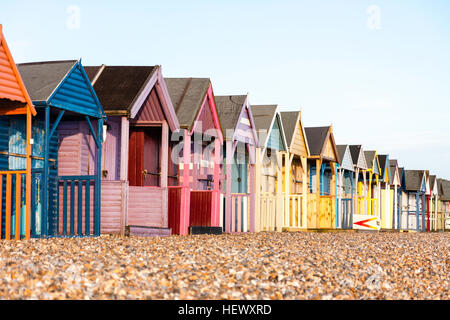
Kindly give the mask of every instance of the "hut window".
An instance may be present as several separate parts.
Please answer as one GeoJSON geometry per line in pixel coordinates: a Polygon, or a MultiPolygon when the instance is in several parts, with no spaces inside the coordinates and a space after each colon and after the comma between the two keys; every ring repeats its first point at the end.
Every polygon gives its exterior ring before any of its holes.
{"type": "Polygon", "coordinates": [[[330,169],[325,169],[325,170],[323,173],[321,181],[321,195],[330,195],[331,193],[331,184],[332,174],[330,169]]]}

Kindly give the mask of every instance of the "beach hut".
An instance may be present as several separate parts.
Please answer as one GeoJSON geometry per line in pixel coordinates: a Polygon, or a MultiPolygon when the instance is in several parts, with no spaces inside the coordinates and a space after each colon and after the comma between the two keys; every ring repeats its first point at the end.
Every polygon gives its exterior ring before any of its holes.
{"type": "Polygon", "coordinates": [[[380,229],[392,229],[393,206],[393,202],[391,200],[391,175],[390,168],[389,155],[383,155],[379,154],[378,158],[380,166],[380,174],[379,179],[380,187],[379,202],[380,224],[380,229]]]}
{"type": "MultiPolygon", "coordinates": [[[[81,236],[100,236],[101,202],[101,148],[103,137],[103,125],[105,114],[80,60],[19,63],[18,68],[37,112],[33,126],[33,147],[32,180],[31,235],[36,237],[81,236]]],[[[15,132],[24,134],[24,122],[17,121],[13,124],[15,132]]],[[[22,166],[18,160],[15,165],[22,166]]],[[[25,152],[15,151],[23,155],[25,152]]]]}
{"type": "Polygon", "coordinates": [[[425,195],[427,191],[427,185],[426,170],[404,170],[404,174],[402,184],[402,209],[400,225],[402,230],[424,231],[425,223],[425,195]]]}
{"type": "Polygon", "coordinates": [[[169,179],[169,227],[172,228],[172,233],[186,235],[190,229],[190,233],[221,233],[220,220],[220,191],[222,187],[221,173],[222,157],[221,147],[224,142],[211,82],[209,78],[165,78],[169,94],[173,104],[180,126],[180,131],[170,139],[176,144],[172,150],[174,156],[171,176],[178,176],[178,179],[169,179]]]}
{"type": "MultiPolygon", "coordinates": [[[[443,179],[439,179],[440,183],[440,203],[442,215],[442,219],[441,230],[450,230],[450,181],[443,179]]],[[[439,228],[439,223],[438,226],[439,228]]]]}
{"type": "MultiPolygon", "coordinates": [[[[367,216],[367,192],[368,188],[367,177],[368,166],[364,151],[361,145],[350,145],[349,147],[354,167],[355,175],[354,183],[355,189],[355,195],[353,213],[352,218],[354,224],[354,218],[356,217],[357,223],[370,219],[367,216]]],[[[365,228],[364,222],[353,226],[354,227],[365,228]]],[[[373,229],[368,227],[366,228],[373,229]]]]}
{"type": "Polygon", "coordinates": [[[308,215],[308,229],[336,229],[335,215],[336,205],[336,164],[338,161],[338,154],[332,130],[332,126],[325,127],[306,127],[305,131],[310,153],[308,160],[308,165],[309,187],[307,217],[308,215]]]}
{"type": "Polygon", "coordinates": [[[32,151],[32,117],[36,115],[35,109],[11,54],[3,32],[3,28],[0,23],[0,153],[0,239],[31,239],[31,211],[32,151]],[[23,131],[18,132],[15,125],[19,121],[23,126],[23,131]]]}
{"type": "Polygon", "coordinates": [[[285,203],[284,207],[283,228],[288,231],[293,231],[307,228],[307,200],[308,188],[307,161],[309,154],[309,149],[304,128],[301,119],[301,112],[280,112],[284,134],[287,144],[287,151],[284,155],[283,164],[283,187],[285,203]]]}
{"type": "Polygon", "coordinates": [[[108,118],[106,125],[106,138],[102,148],[104,156],[101,164],[102,182],[102,212],[101,233],[110,233],[149,236],[171,234],[168,224],[168,183],[170,154],[169,147],[171,133],[179,130],[179,125],[162,73],[160,66],[110,66],[102,65],[85,68],[88,75],[108,118]]]}
{"type": "Polygon", "coordinates": [[[284,211],[283,185],[282,162],[283,156],[287,149],[287,144],[285,139],[283,126],[277,105],[263,105],[253,106],[252,104],[251,108],[259,139],[259,147],[256,152],[255,165],[255,231],[282,231],[284,211]]]}
{"type": "Polygon", "coordinates": [[[254,177],[255,163],[255,152],[258,145],[258,138],[251,110],[248,99],[248,95],[230,95],[226,96],[215,96],[216,106],[224,136],[225,142],[223,147],[224,153],[224,161],[225,182],[223,185],[223,194],[221,194],[221,215],[220,222],[225,232],[254,232],[255,210],[255,181],[254,177]]]}
{"type": "Polygon", "coordinates": [[[354,201],[356,194],[355,189],[355,166],[352,157],[349,145],[337,145],[338,157],[336,181],[337,186],[336,203],[336,227],[340,229],[353,229],[353,215],[354,201]]]}
{"type": "Polygon", "coordinates": [[[354,215],[354,228],[366,230],[380,230],[380,216],[379,207],[380,183],[379,178],[381,170],[378,158],[376,151],[364,151],[364,154],[368,168],[364,177],[366,180],[366,186],[360,186],[357,188],[365,187],[364,193],[366,197],[364,201],[365,208],[362,214],[354,215]]]}
{"type": "Polygon", "coordinates": [[[397,160],[391,159],[389,160],[390,170],[390,179],[391,191],[390,200],[391,204],[390,205],[392,209],[392,229],[399,229],[400,206],[399,207],[400,202],[399,200],[400,194],[399,189],[401,185],[401,179],[400,172],[397,160]]]}

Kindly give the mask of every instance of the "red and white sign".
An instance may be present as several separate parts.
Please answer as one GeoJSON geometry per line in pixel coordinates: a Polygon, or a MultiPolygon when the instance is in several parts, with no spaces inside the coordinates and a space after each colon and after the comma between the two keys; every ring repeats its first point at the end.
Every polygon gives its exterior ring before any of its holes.
{"type": "Polygon", "coordinates": [[[365,215],[355,214],[353,217],[353,229],[366,230],[380,230],[380,220],[378,216],[369,215],[365,215]]]}

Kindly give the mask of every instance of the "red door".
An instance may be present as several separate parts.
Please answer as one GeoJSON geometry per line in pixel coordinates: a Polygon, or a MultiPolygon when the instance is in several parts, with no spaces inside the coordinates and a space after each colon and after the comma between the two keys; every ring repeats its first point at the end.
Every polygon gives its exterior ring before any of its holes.
{"type": "Polygon", "coordinates": [[[130,186],[159,186],[161,169],[160,164],[161,131],[161,128],[149,127],[151,128],[144,128],[130,128],[129,160],[129,180],[130,186]]]}

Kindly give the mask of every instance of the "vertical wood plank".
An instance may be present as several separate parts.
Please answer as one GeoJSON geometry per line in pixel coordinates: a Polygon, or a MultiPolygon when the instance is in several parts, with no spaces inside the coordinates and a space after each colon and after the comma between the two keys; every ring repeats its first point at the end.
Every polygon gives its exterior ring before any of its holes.
{"type": "Polygon", "coordinates": [[[249,153],[254,154],[248,158],[250,158],[249,173],[249,180],[250,184],[249,189],[250,196],[249,197],[249,224],[248,228],[249,232],[255,232],[255,214],[256,208],[255,200],[256,202],[255,191],[256,186],[255,171],[255,147],[249,147],[249,153]]]}
{"type": "Polygon", "coordinates": [[[67,194],[68,193],[67,190],[68,184],[66,180],[64,180],[63,189],[63,227],[62,234],[65,235],[67,234],[67,194]]]}
{"type": "MultiPolygon", "coordinates": [[[[56,216],[56,225],[54,233],[54,235],[59,235],[60,229],[60,211],[61,213],[60,204],[60,181],[58,180],[56,180],[56,208],[55,212],[56,216]]],[[[32,223],[35,225],[35,222],[32,223]]],[[[39,192],[39,190],[36,191],[39,192]]]]}
{"type": "Polygon", "coordinates": [[[126,117],[122,117],[121,120],[121,131],[120,138],[121,136],[120,149],[120,180],[125,181],[129,180],[128,179],[128,169],[129,141],[130,137],[129,136],[129,121],[126,117]]]}
{"type": "Polygon", "coordinates": [[[80,180],[78,182],[78,216],[77,223],[78,235],[82,236],[82,224],[83,226],[82,211],[83,197],[82,192],[83,186],[83,182],[84,181],[80,180]]]}
{"type": "MultiPolygon", "coordinates": [[[[32,150],[31,149],[32,127],[32,117],[30,108],[27,108],[27,153],[26,176],[26,186],[25,190],[26,194],[26,218],[25,229],[26,227],[25,235],[25,239],[31,239],[31,195],[32,177],[31,170],[32,166],[31,157],[32,150]]],[[[0,197],[1,199],[1,192],[0,197]]],[[[1,214],[1,209],[0,212],[1,214]]],[[[1,227],[1,222],[0,225],[1,227]]]]}
{"type": "Polygon", "coordinates": [[[90,235],[90,187],[90,181],[88,180],[86,181],[85,196],[85,222],[84,220],[85,226],[85,233],[86,235],[90,235]]]}
{"type": "Polygon", "coordinates": [[[11,174],[7,174],[6,177],[6,196],[5,217],[5,238],[6,240],[10,240],[11,236],[11,187],[12,180],[11,178],[11,174]]]}
{"type": "Polygon", "coordinates": [[[20,240],[21,232],[21,178],[20,174],[16,174],[16,203],[15,210],[16,208],[15,225],[15,240],[20,240]]]}
{"type": "Polygon", "coordinates": [[[211,226],[219,226],[220,207],[219,203],[220,191],[220,176],[221,154],[221,144],[219,138],[214,138],[214,145],[215,146],[214,153],[214,175],[213,190],[214,190],[212,202],[213,210],[213,216],[211,219],[211,226]]]}
{"type": "Polygon", "coordinates": [[[232,203],[232,170],[233,154],[232,141],[226,141],[226,180],[225,178],[226,183],[225,192],[226,202],[225,206],[226,214],[225,223],[226,221],[225,228],[225,232],[230,233],[228,232],[233,232],[232,209],[233,204],[232,203]]]}
{"type": "Polygon", "coordinates": [[[74,233],[74,223],[75,205],[75,181],[72,180],[70,183],[70,235],[73,235],[74,233]]]}
{"type": "Polygon", "coordinates": [[[313,220],[314,228],[319,228],[321,222],[320,219],[320,203],[321,177],[321,164],[322,164],[321,160],[317,159],[316,162],[316,207],[313,220]]]}
{"type": "Polygon", "coordinates": [[[261,200],[262,202],[261,195],[261,153],[260,148],[255,148],[255,164],[254,168],[255,198],[255,219],[254,232],[258,232],[261,231],[261,219],[262,215],[261,210],[261,200]]]}
{"type": "Polygon", "coordinates": [[[190,174],[191,152],[191,137],[186,129],[183,129],[183,182],[182,199],[182,203],[180,215],[180,230],[182,235],[188,235],[188,230],[190,218],[190,180],[189,182],[190,174]]]}
{"type": "Polygon", "coordinates": [[[236,228],[235,229],[236,224],[235,219],[236,205],[234,201],[232,203],[231,209],[231,213],[230,228],[230,232],[235,232],[236,228]]]}
{"type": "Polygon", "coordinates": [[[308,213],[307,194],[308,193],[307,186],[308,177],[307,162],[307,158],[302,156],[301,161],[303,170],[302,171],[302,226],[303,228],[307,228],[307,220],[309,212],[308,213]]]}
{"type": "Polygon", "coordinates": [[[241,229],[243,212],[242,207],[242,198],[243,197],[239,196],[237,198],[236,196],[237,206],[237,232],[241,232],[242,231],[241,229]]]}
{"type": "Polygon", "coordinates": [[[284,188],[285,196],[284,198],[285,202],[283,218],[283,225],[289,227],[291,223],[291,214],[294,212],[291,212],[290,201],[290,188],[291,181],[290,176],[291,166],[291,162],[293,158],[291,158],[290,154],[286,152],[284,155],[285,160],[284,165],[284,171],[285,175],[284,180],[284,188]]]}
{"type": "Polygon", "coordinates": [[[168,184],[168,179],[169,153],[169,130],[167,122],[163,121],[162,125],[161,144],[161,150],[160,154],[161,160],[160,159],[161,167],[160,185],[162,189],[162,206],[163,204],[162,213],[162,224],[166,229],[168,226],[168,192],[167,188],[168,184]]]}
{"type": "Polygon", "coordinates": [[[4,175],[0,174],[0,240],[2,237],[2,227],[3,223],[2,219],[3,205],[3,176],[4,175]]]}

